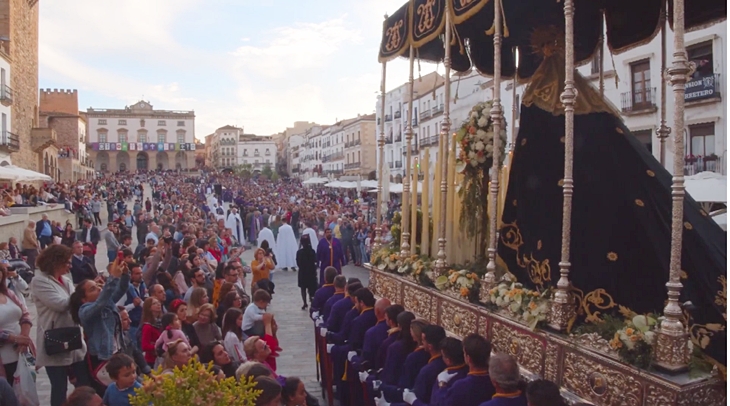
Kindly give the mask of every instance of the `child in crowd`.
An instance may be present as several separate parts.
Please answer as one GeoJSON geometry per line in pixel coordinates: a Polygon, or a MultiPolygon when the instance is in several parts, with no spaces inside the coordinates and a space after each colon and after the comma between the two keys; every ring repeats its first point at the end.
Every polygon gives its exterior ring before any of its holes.
{"type": "Polygon", "coordinates": [[[132,358],[123,353],[117,353],[111,357],[106,366],[109,375],[114,381],[107,388],[103,398],[103,404],[106,406],[130,406],[130,396],[135,396],[135,389],[141,387],[141,384],[137,381],[136,366],[132,358]]]}
{"type": "MultiPolygon", "coordinates": [[[[189,342],[182,330],[182,322],[175,313],[165,313],[161,319],[161,324],[162,332],[155,345],[158,354],[164,354],[167,350],[168,344],[177,340],[181,340],[190,346],[189,342]]],[[[197,351],[197,347],[192,347],[192,352],[194,355],[197,351]]]]}
{"type": "Polygon", "coordinates": [[[266,290],[260,289],[253,294],[253,306],[249,305],[246,309],[243,316],[242,326],[241,328],[246,336],[264,336],[264,318],[266,315],[266,309],[271,301],[271,295],[266,290]]]}

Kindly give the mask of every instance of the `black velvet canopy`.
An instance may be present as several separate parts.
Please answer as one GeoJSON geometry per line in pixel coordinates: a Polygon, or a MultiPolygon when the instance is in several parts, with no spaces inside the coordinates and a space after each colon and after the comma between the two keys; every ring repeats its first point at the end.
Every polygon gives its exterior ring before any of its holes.
{"type": "MultiPolygon", "coordinates": [[[[400,56],[407,57],[409,46],[413,44],[419,59],[434,62],[442,61],[444,57],[443,36],[446,12],[450,12],[456,28],[451,46],[452,68],[458,72],[465,72],[473,67],[485,74],[493,74],[494,56],[493,38],[494,1],[502,1],[504,32],[502,47],[502,76],[513,77],[515,63],[512,51],[513,47],[519,47],[520,61],[518,75],[523,78],[530,77],[540,64],[541,58],[532,52],[531,37],[536,27],[565,27],[563,1],[544,0],[410,0],[384,22],[379,58],[381,62],[400,56]]],[[[650,41],[659,32],[661,9],[668,1],[670,22],[673,0],[575,0],[575,58],[577,63],[589,60],[598,48],[600,42],[602,10],[605,14],[607,35],[606,41],[610,49],[617,53],[650,41]]],[[[685,5],[685,23],[688,30],[699,27],[710,22],[726,18],[727,4],[725,0],[686,0],[685,5]]]]}
{"type": "MultiPolygon", "coordinates": [[[[605,312],[619,312],[622,305],[639,314],[653,312],[661,315],[667,295],[665,284],[669,277],[671,206],[671,175],[631,133],[617,117],[608,113],[575,115],[574,186],[570,256],[570,278],[578,301],[581,321],[592,320],[605,312]]],[[[521,106],[520,130],[513,156],[500,233],[498,254],[519,281],[531,287],[544,288],[555,285],[559,278],[562,221],[565,117],[553,115],[535,106],[521,106]]],[[[684,224],[682,258],[682,302],[691,301],[695,310],[691,311],[690,332],[694,342],[719,363],[726,364],[726,234],[690,196],[686,194],[684,204],[684,224]]]]}

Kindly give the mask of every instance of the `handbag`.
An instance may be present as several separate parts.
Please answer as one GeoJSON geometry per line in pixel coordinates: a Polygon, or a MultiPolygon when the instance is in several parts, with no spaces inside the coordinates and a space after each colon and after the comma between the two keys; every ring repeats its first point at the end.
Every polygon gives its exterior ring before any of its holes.
{"type": "Polygon", "coordinates": [[[24,406],[36,406],[40,405],[39,399],[36,386],[36,380],[35,359],[30,352],[26,352],[19,355],[17,368],[13,378],[13,388],[19,405],[24,406]]]}
{"type": "Polygon", "coordinates": [[[44,343],[46,354],[51,356],[80,349],[83,348],[81,328],[77,326],[71,327],[53,328],[53,325],[52,328],[44,332],[44,343]]]}

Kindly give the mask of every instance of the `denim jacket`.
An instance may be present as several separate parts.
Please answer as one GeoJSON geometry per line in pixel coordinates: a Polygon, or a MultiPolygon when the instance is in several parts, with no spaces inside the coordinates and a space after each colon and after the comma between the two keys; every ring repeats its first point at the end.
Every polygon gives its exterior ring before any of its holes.
{"type": "Polygon", "coordinates": [[[115,331],[122,332],[116,303],[127,293],[130,281],[130,275],[126,273],[119,278],[110,277],[106,282],[96,301],[83,304],[79,311],[79,318],[86,334],[88,348],[88,352],[102,360],[108,360],[113,354],[114,349],[115,331]]]}

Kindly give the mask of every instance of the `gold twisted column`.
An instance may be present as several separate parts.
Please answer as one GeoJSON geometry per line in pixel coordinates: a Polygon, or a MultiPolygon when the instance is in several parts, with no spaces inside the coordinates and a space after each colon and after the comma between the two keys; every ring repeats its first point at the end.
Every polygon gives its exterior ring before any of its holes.
{"type": "Polygon", "coordinates": [[[382,225],[381,218],[382,214],[383,190],[383,183],[385,154],[384,150],[385,144],[385,118],[386,74],[386,63],[382,62],[381,89],[381,94],[380,135],[378,139],[378,152],[379,156],[378,167],[378,183],[377,192],[376,215],[376,221],[375,238],[373,242],[373,247],[372,251],[374,252],[380,249],[382,245],[381,231],[382,225]]]}
{"type": "Polygon", "coordinates": [[[438,230],[438,247],[437,256],[434,269],[436,277],[445,274],[448,267],[446,259],[446,245],[447,241],[446,232],[446,227],[447,207],[448,197],[447,193],[448,189],[448,160],[450,140],[450,131],[451,127],[450,116],[450,87],[451,83],[450,79],[451,59],[451,32],[452,28],[450,4],[447,1],[447,7],[445,15],[445,39],[444,43],[445,49],[444,66],[445,70],[444,97],[445,101],[444,112],[444,118],[441,129],[439,146],[441,151],[441,182],[440,187],[441,193],[440,212],[438,230]]]}
{"type": "Polygon", "coordinates": [[[501,81],[501,56],[502,34],[501,1],[495,1],[494,34],[494,57],[493,102],[490,112],[493,126],[493,162],[491,170],[490,195],[489,214],[489,236],[487,272],[484,277],[481,291],[484,302],[489,297],[488,292],[496,283],[496,278],[497,226],[497,204],[499,185],[499,150],[500,134],[502,130],[501,81]]]}
{"type": "MultiPolygon", "coordinates": [[[[413,74],[414,68],[414,49],[411,45],[409,60],[409,82],[408,111],[406,115],[407,123],[405,131],[406,141],[406,162],[404,163],[405,173],[403,180],[403,191],[401,205],[401,238],[400,255],[401,259],[405,259],[410,255],[411,247],[409,242],[410,238],[410,207],[409,203],[410,199],[410,185],[412,152],[411,151],[411,144],[413,136],[412,118],[413,114],[413,90],[414,78],[413,74]]],[[[413,198],[417,199],[417,196],[413,198]]]]}
{"type": "Polygon", "coordinates": [[[570,265],[571,223],[573,187],[574,129],[574,106],[577,93],[574,84],[574,0],[565,0],[564,4],[565,24],[565,88],[561,98],[565,111],[565,146],[564,169],[561,259],[559,263],[560,277],[557,283],[557,288],[551,300],[551,307],[548,322],[550,327],[562,331],[566,328],[575,311],[572,298],[569,291],[570,285],[569,279],[570,265]]]}
{"type": "Polygon", "coordinates": [[[684,0],[674,0],[674,57],[673,64],[669,71],[670,78],[674,94],[674,147],[672,189],[671,254],[670,259],[669,280],[666,285],[668,290],[668,300],[664,310],[664,319],[661,323],[657,337],[656,348],[654,353],[656,366],[672,372],[678,372],[687,370],[690,358],[689,349],[687,345],[688,336],[682,321],[682,309],[679,303],[680,292],[683,286],[680,280],[681,268],[683,221],[683,205],[685,192],[684,183],[684,111],[685,107],[684,94],[689,68],[684,40],[685,31],[684,14],[684,0]]]}

